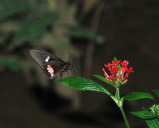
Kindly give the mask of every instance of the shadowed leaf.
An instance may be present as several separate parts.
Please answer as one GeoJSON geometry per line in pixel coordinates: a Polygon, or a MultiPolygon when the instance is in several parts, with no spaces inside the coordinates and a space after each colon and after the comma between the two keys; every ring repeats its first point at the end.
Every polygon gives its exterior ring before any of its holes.
{"type": "Polygon", "coordinates": [[[112,85],[114,85],[114,83],[109,81],[104,77],[99,75],[93,75],[93,76],[106,83],[112,85]]]}
{"type": "Polygon", "coordinates": [[[156,119],[148,120],[146,120],[146,122],[149,127],[150,128],[159,128],[159,119],[157,117],[156,119]]]}
{"type": "Polygon", "coordinates": [[[133,114],[141,118],[146,119],[151,119],[155,118],[155,115],[148,109],[143,110],[134,112],[130,112],[133,114]]]}
{"type": "Polygon", "coordinates": [[[148,93],[142,92],[133,92],[131,93],[130,93],[123,97],[125,100],[129,101],[141,99],[146,98],[153,99],[155,98],[151,97],[153,96],[148,93]]]}
{"type": "Polygon", "coordinates": [[[155,94],[159,97],[159,90],[152,90],[155,94]]]}

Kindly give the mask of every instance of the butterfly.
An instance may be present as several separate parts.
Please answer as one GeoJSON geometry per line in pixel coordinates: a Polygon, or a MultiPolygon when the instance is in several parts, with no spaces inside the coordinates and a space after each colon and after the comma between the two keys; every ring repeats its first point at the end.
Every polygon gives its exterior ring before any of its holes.
{"type": "Polygon", "coordinates": [[[60,74],[60,79],[62,76],[64,71],[65,72],[69,70],[72,70],[73,68],[73,66],[70,61],[65,62],[58,57],[55,56],[50,53],[49,53],[45,51],[33,49],[31,49],[30,52],[30,54],[32,57],[38,64],[41,68],[43,72],[47,78],[52,79],[58,74],[60,74]]]}

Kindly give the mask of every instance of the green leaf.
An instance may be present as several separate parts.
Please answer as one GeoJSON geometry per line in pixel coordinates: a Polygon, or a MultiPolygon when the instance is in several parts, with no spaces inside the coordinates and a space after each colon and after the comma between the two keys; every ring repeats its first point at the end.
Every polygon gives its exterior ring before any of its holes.
{"type": "Polygon", "coordinates": [[[159,90],[152,90],[155,94],[159,97],[159,90]]]}
{"type": "Polygon", "coordinates": [[[151,119],[155,118],[155,116],[149,109],[145,109],[143,110],[134,112],[130,112],[133,114],[141,118],[146,119],[151,119]]]}
{"type": "Polygon", "coordinates": [[[79,26],[75,25],[77,26],[71,26],[68,28],[68,32],[66,34],[69,36],[71,36],[76,38],[80,38],[94,40],[97,42],[95,43],[103,43],[104,41],[103,37],[100,36],[86,28],[79,26]]]}
{"type": "Polygon", "coordinates": [[[0,66],[1,68],[5,68],[10,70],[15,71],[19,70],[21,68],[21,64],[19,60],[13,59],[8,59],[10,58],[6,59],[0,58],[0,66]]]}
{"type": "Polygon", "coordinates": [[[12,44],[14,47],[17,46],[21,45],[22,44],[27,41],[32,41],[30,40],[38,39],[45,31],[48,24],[51,24],[57,21],[57,14],[56,12],[52,12],[48,11],[46,12],[42,12],[42,13],[39,17],[39,14],[37,17],[33,17],[26,20],[21,23],[20,28],[15,37],[12,44]]]}
{"type": "MultiPolygon", "coordinates": [[[[120,67],[118,71],[119,74],[121,71],[121,64],[118,64],[119,68],[120,67]]],[[[119,60],[115,57],[114,56],[114,61],[118,62],[119,60]]]]}
{"type": "Polygon", "coordinates": [[[119,60],[115,57],[114,56],[114,61],[118,62],[117,61],[119,60]]]}
{"type": "Polygon", "coordinates": [[[142,92],[133,92],[131,93],[130,93],[123,97],[125,100],[129,101],[141,99],[145,98],[154,99],[152,95],[148,93],[142,92]]]}
{"type": "Polygon", "coordinates": [[[27,10],[28,11],[29,11],[33,8],[31,4],[27,1],[23,1],[17,0],[18,1],[6,0],[0,0],[0,21],[2,21],[16,13],[20,13],[27,10]]]}
{"type": "Polygon", "coordinates": [[[104,82],[113,86],[114,86],[114,83],[110,81],[109,81],[104,77],[100,75],[92,75],[95,77],[104,82]]]}
{"type": "Polygon", "coordinates": [[[111,95],[112,97],[112,94],[106,89],[101,85],[94,81],[90,79],[88,79],[81,77],[68,77],[63,79],[62,79],[58,81],[58,82],[70,87],[75,89],[84,91],[87,90],[92,91],[103,92],[109,95],[109,96],[111,95]]]}
{"type": "Polygon", "coordinates": [[[7,34],[5,32],[1,31],[0,32],[0,36],[1,34],[0,39],[0,45],[2,45],[6,42],[5,41],[7,34]]]}
{"type": "Polygon", "coordinates": [[[150,128],[159,128],[159,119],[157,117],[156,119],[148,120],[146,120],[146,122],[149,127],[150,128]]]}

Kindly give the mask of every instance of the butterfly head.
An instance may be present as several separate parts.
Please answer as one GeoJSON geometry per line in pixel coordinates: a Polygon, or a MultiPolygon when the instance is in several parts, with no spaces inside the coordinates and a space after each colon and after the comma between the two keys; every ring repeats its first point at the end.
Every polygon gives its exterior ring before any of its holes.
{"type": "Polygon", "coordinates": [[[61,72],[66,72],[64,71],[70,70],[74,67],[73,66],[69,60],[67,63],[66,61],[66,64],[61,68],[61,72]]]}

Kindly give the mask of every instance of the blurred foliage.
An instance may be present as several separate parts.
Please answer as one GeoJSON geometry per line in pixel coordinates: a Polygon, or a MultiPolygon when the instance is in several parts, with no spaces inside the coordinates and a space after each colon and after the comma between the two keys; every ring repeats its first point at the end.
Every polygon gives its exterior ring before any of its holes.
{"type": "Polygon", "coordinates": [[[13,41],[12,45],[17,46],[22,44],[26,41],[27,41],[31,40],[36,39],[43,35],[45,31],[48,24],[51,24],[51,22],[55,22],[57,19],[57,14],[52,12],[42,12],[40,16],[41,17],[34,17],[34,18],[32,17],[27,19],[20,24],[20,26],[19,30],[16,35],[13,41]]]}
{"type": "Polygon", "coordinates": [[[8,69],[12,71],[16,71],[20,69],[21,68],[21,64],[20,60],[18,60],[14,58],[10,58],[4,59],[6,58],[1,58],[0,61],[0,70],[3,70],[8,69]]]}
{"type": "MultiPolygon", "coordinates": [[[[14,32],[14,36],[12,41],[10,44],[12,49],[13,49],[26,43],[27,42],[31,42],[36,40],[39,38],[41,38],[46,35],[47,28],[49,25],[52,26],[57,25],[59,22],[58,12],[56,10],[49,7],[47,1],[42,1],[38,3],[32,1],[20,0],[13,0],[15,1],[9,0],[1,0],[0,3],[0,33],[2,33],[0,37],[0,41],[3,45],[4,39],[9,35],[5,34],[9,32],[14,32]],[[13,29],[8,29],[11,27],[13,29]]],[[[71,22],[67,21],[68,25],[71,26],[70,29],[66,29],[68,34],[66,35],[70,38],[71,37],[79,38],[90,39],[98,41],[98,40],[102,38],[100,37],[94,33],[89,30],[78,25],[77,27],[77,23],[78,24],[74,19],[76,18],[73,18],[75,13],[75,7],[71,6],[67,9],[70,21],[71,22]]]]}
{"type": "Polygon", "coordinates": [[[18,13],[22,12],[21,13],[27,10],[28,12],[28,10],[32,10],[33,8],[33,6],[27,1],[22,1],[18,0],[20,1],[5,0],[1,0],[0,3],[0,21],[4,21],[5,20],[11,16],[17,13],[18,13]]]}
{"type": "Polygon", "coordinates": [[[96,41],[98,43],[102,43],[103,42],[103,38],[95,33],[91,31],[87,31],[89,30],[85,28],[80,26],[70,26],[69,30],[67,34],[68,35],[72,37],[79,38],[88,39],[96,41]]]}

